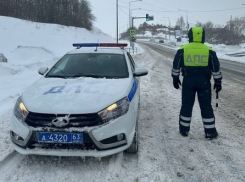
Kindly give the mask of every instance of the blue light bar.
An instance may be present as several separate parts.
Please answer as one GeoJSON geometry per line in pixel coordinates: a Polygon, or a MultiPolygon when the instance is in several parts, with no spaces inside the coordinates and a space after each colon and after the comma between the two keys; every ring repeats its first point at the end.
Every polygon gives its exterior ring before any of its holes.
{"type": "Polygon", "coordinates": [[[73,46],[76,47],[99,47],[99,43],[74,43],[73,46]]]}

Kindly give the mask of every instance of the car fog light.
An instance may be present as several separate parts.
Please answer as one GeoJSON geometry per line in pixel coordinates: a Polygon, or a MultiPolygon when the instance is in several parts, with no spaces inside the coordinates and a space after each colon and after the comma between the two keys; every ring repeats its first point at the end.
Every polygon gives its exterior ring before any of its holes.
{"type": "Polygon", "coordinates": [[[12,131],[12,136],[15,140],[20,141],[24,141],[24,139],[20,136],[13,132],[12,131]]]}
{"type": "Polygon", "coordinates": [[[123,134],[118,134],[117,137],[118,142],[119,141],[123,139],[124,135],[123,137],[123,134]]]}

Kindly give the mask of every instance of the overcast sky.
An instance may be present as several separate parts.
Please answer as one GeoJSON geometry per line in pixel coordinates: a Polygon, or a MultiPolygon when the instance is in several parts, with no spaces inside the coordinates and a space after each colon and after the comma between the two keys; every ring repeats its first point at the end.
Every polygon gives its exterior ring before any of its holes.
{"type": "MultiPolygon", "coordinates": [[[[211,20],[214,24],[225,25],[231,18],[245,16],[245,0],[184,0],[144,0],[140,1],[134,0],[118,0],[118,33],[125,31],[129,25],[129,3],[133,17],[143,17],[147,14],[154,16],[154,21],[149,21],[148,24],[158,24],[169,25],[169,19],[172,26],[176,24],[176,20],[182,16],[186,23],[187,16],[190,26],[194,26],[197,21],[204,23],[211,20]]],[[[112,37],[116,37],[117,23],[117,16],[116,9],[117,0],[88,0],[92,6],[92,13],[96,16],[96,20],[94,23],[94,25],[112,37]]],[[[133,24],[137,27],[145,21],[144,17],[143,19],[135,19],[133,24]]]]}

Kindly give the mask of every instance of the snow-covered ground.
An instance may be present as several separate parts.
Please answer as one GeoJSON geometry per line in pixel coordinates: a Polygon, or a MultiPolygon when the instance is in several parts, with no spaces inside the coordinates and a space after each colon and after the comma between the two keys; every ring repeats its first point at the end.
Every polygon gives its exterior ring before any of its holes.
{"type": "MultiPolygon", "coordinates": [[[[221,137],[216,140],[210,141],[205,140],[198,106],[196,103],[193,112],[193,119],[190,137],[184,138],[178,134],[178,117],[181,95],[179,90],[175,90],[172,85],[171,73],[171,60],[160,55],[153,51],[149,51],[147,47],[141,47],[135,44],[138,49],[137,54],[133,55],[136,63],[147,68],[150,74],[141,78],[141,111],[139,125],[139,155],[127,155],[122,153],[102,159],[89,159],[66,158],[58,159],[54,157],[40,157],[34,156],[29,158],[18,154],[13,155],[13,150],[10,145],[9,131],[8,131],[11,112],[18,97],[27,87],[40,77],[37,71],[39,67],[52,65],[64,54],[73,49],[72,42],[115,42],[115,40],[97,30],[90,32],[84,29],[57,25],[37,23],[10,18],[0,16],[0,53],[4,54],[9,62],[0,64],[0,164],[0,181],[18,181],[22,182],[31,181],[52,182],[73,181],[125,182],[151,182],[199,181],[212,182],[220,181],[235,182],[245,181],[244,123],[234,120],[235,126],[229,124],[233,116],[228,117],[223,115],[232,111],[233,106],[227,106],[226,110],[216,111],[217,127],[221,137]],[[161,59],[166,59],[169,65],[163,63],[161,59]]],[[[225,58],[235,61],[245,62],[243,58],[231,57],[224,54],[244,51],[244,45],[239,46],[211,45],[217,52],[219,57],[225,58]]],[[[236,92],[240,91],[238,85],[229,81],[225,81],[226,86],[231,90],[236,88],[236,92]]],[[[241,120],[244,121],[244,114],[241,120]]]]}

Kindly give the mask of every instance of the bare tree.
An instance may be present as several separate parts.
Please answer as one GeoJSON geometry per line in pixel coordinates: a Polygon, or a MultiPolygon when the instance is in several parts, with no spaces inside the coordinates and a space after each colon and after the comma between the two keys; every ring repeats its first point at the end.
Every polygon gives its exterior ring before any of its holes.
{"type": "Polygon", "coordinates": [[[91,31],[95,18],[93,14],[92,15],[91,5],[88,0],[0,0],[0,15],[14,17],[33,21],[47,23],[53,23],[65,25],[69,26],[73,26],[85,28],[91,31]]]}
{"type": "Polygon", "coordinates": [[[209,30],[213,28],[214,26],[214,24],[210,21],[206,22],[203,26],[205,26],[203,28],[207,30],[209,30]]]}
{"type": "Polygon", "coordinates": [[[240,17],[242,18],[236,17],[235,18],[232,22],[232,31],[233,31],[235,35],[240,36],[241,36],[245,29],[245,17],[240,17]]]}
{"type": "Polygon", "coordinates": [[[180,27],[181,30],[184,30],[185,28],[185,24],[183,16],[181,16],[181,17],[177,19],[176,24],[176,25],[180,27]]]}

